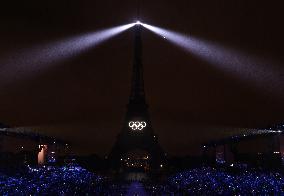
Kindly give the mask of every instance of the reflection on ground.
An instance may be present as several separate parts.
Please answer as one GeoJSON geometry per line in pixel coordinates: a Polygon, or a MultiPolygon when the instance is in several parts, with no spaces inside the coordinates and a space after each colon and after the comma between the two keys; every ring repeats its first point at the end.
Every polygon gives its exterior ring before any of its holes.
{"type": "Polygon", "coordinates": [[[140,182],[132,182],[130,185],[126,195],[129,196],[142,196],[147,195],[147,194],[142,183],[140,182]]]}

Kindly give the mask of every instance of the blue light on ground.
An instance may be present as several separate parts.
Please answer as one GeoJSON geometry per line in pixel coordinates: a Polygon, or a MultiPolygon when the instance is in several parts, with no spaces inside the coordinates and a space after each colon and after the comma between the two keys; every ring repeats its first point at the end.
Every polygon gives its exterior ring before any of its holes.
{"type": "Polygon", "coordinates": [[[254,171],[255,170],[244,170],[234,173],[230,172],[225,169],[218,169],[206,167],[188,170],[174,174],[159,184],[155,184],[148,182],[133,182],[129,184],[126,182],[113,182],[112,180],[101,177],[82,168],[73,166],[75,167],[53,167],[31,168],[25,173],[19,173],[14,176],[0,173],[0,191],[1,195],[40,195],[44,194],[55,195],[79,195],[83,194],[98,195],[124,195],[171,195],[175,194],[200,195],[270,195],[280,195],[284,193],[284,176],[278,173],[254,171]]]}
{"type": "Polygon", "coordinates": [[[142,196],[147,195],[147,194],[142,183],[138,182],[134,182],[130,184],[128,191],[126,195],[128,196],[132,196],[136,195],[139,196],[137,195],[142,196]]]}

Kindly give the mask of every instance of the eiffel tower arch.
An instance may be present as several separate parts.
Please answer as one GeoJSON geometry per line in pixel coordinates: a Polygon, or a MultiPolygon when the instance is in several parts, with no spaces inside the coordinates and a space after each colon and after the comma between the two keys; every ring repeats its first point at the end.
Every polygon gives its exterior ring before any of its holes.
{"type": "Polygon", "coordinates": [[[146,170],[155,170],[164,166],[166,159],[166,155],[158,142],[158,139],[153,130],[148,110],[148,104],[146,103],[144,87],[142,58],[142,52],[141,25],[137,23],[134,29],[134,56],[132,77],[131,90],[127,110],[123,124],[122,129],[118,135],[115,143],[108,157],[111,168],[116,169],[124,169],[128,167],[142,167],[146,170]],[[140,156],[137,161],[137,156],[141,155],[140,156]],[[136,161],[130,159],[136,159],[136,161]]]}

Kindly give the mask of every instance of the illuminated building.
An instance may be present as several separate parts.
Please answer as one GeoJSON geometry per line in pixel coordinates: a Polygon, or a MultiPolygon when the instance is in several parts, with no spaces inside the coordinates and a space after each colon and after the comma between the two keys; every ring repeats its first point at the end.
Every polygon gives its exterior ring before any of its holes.
{"type": "Polygon", "coordinates": [[[108,157],[111,167],[115,169],[120,169],[122,170],[132,168],[139,168],[145,171],[161,168],[160,166],[165,164],[165,154],[159,144],[157,137],[154,133],[150,119],[145,96],[143,76],[142,55],[142,49],[141,30],[142,26],[141,23],[136,23],[134,29],[135,33],[134,44],[134,57],[132,77],[131,90],[128,106],[122,129],[117,138],[117,140],[108,157]]]}
{"type": "Polygon", "coordinates": [[[227,164],[232,166],[236,163],[242,163],[249,166],[260,166],[266,168],[279,168],[284,166],[284,134],[283,130],[277,129],[265,129],[263,130],[247,130],[245,133],[214,141],[208,142],[202,146],[203,149],[204,161],[210,164],[227,164]]]}
{"type": "Polygon", "coordinates": [[[60,140],[33,132],[34,131],[21,127],[16,128],[5,127],[0,125],[0,162],[4,163],[12,159],[13,164],[18,164],[18,165],[22,164],[35,165],[40,164],[38,165],[51,164],[56,164],[59,156],[62,157],[68,156],[66,150],[68,146],[65,141],[60,140]]]}

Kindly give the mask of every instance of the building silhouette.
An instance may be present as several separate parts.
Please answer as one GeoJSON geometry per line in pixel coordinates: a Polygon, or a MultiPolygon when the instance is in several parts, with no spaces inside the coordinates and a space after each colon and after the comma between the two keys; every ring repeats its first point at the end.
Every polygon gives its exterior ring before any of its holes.
{"type": "Polygon", "coordinates": [[[147,171],[151,171],[163,168],[166,160],[166,155],[158,143],[158,139],[153,130],[149,114],[148,107],[145,96],[143,75],[142,54],[142,42],[141,35],[142,25],[136,24],[134,28],[134,56],[132,77],[131,90],[127,110],[123,124],[122,129],[118,135],[115,143],[108,157],[111,168],[121,171],[135,169],[147,171]]]}

